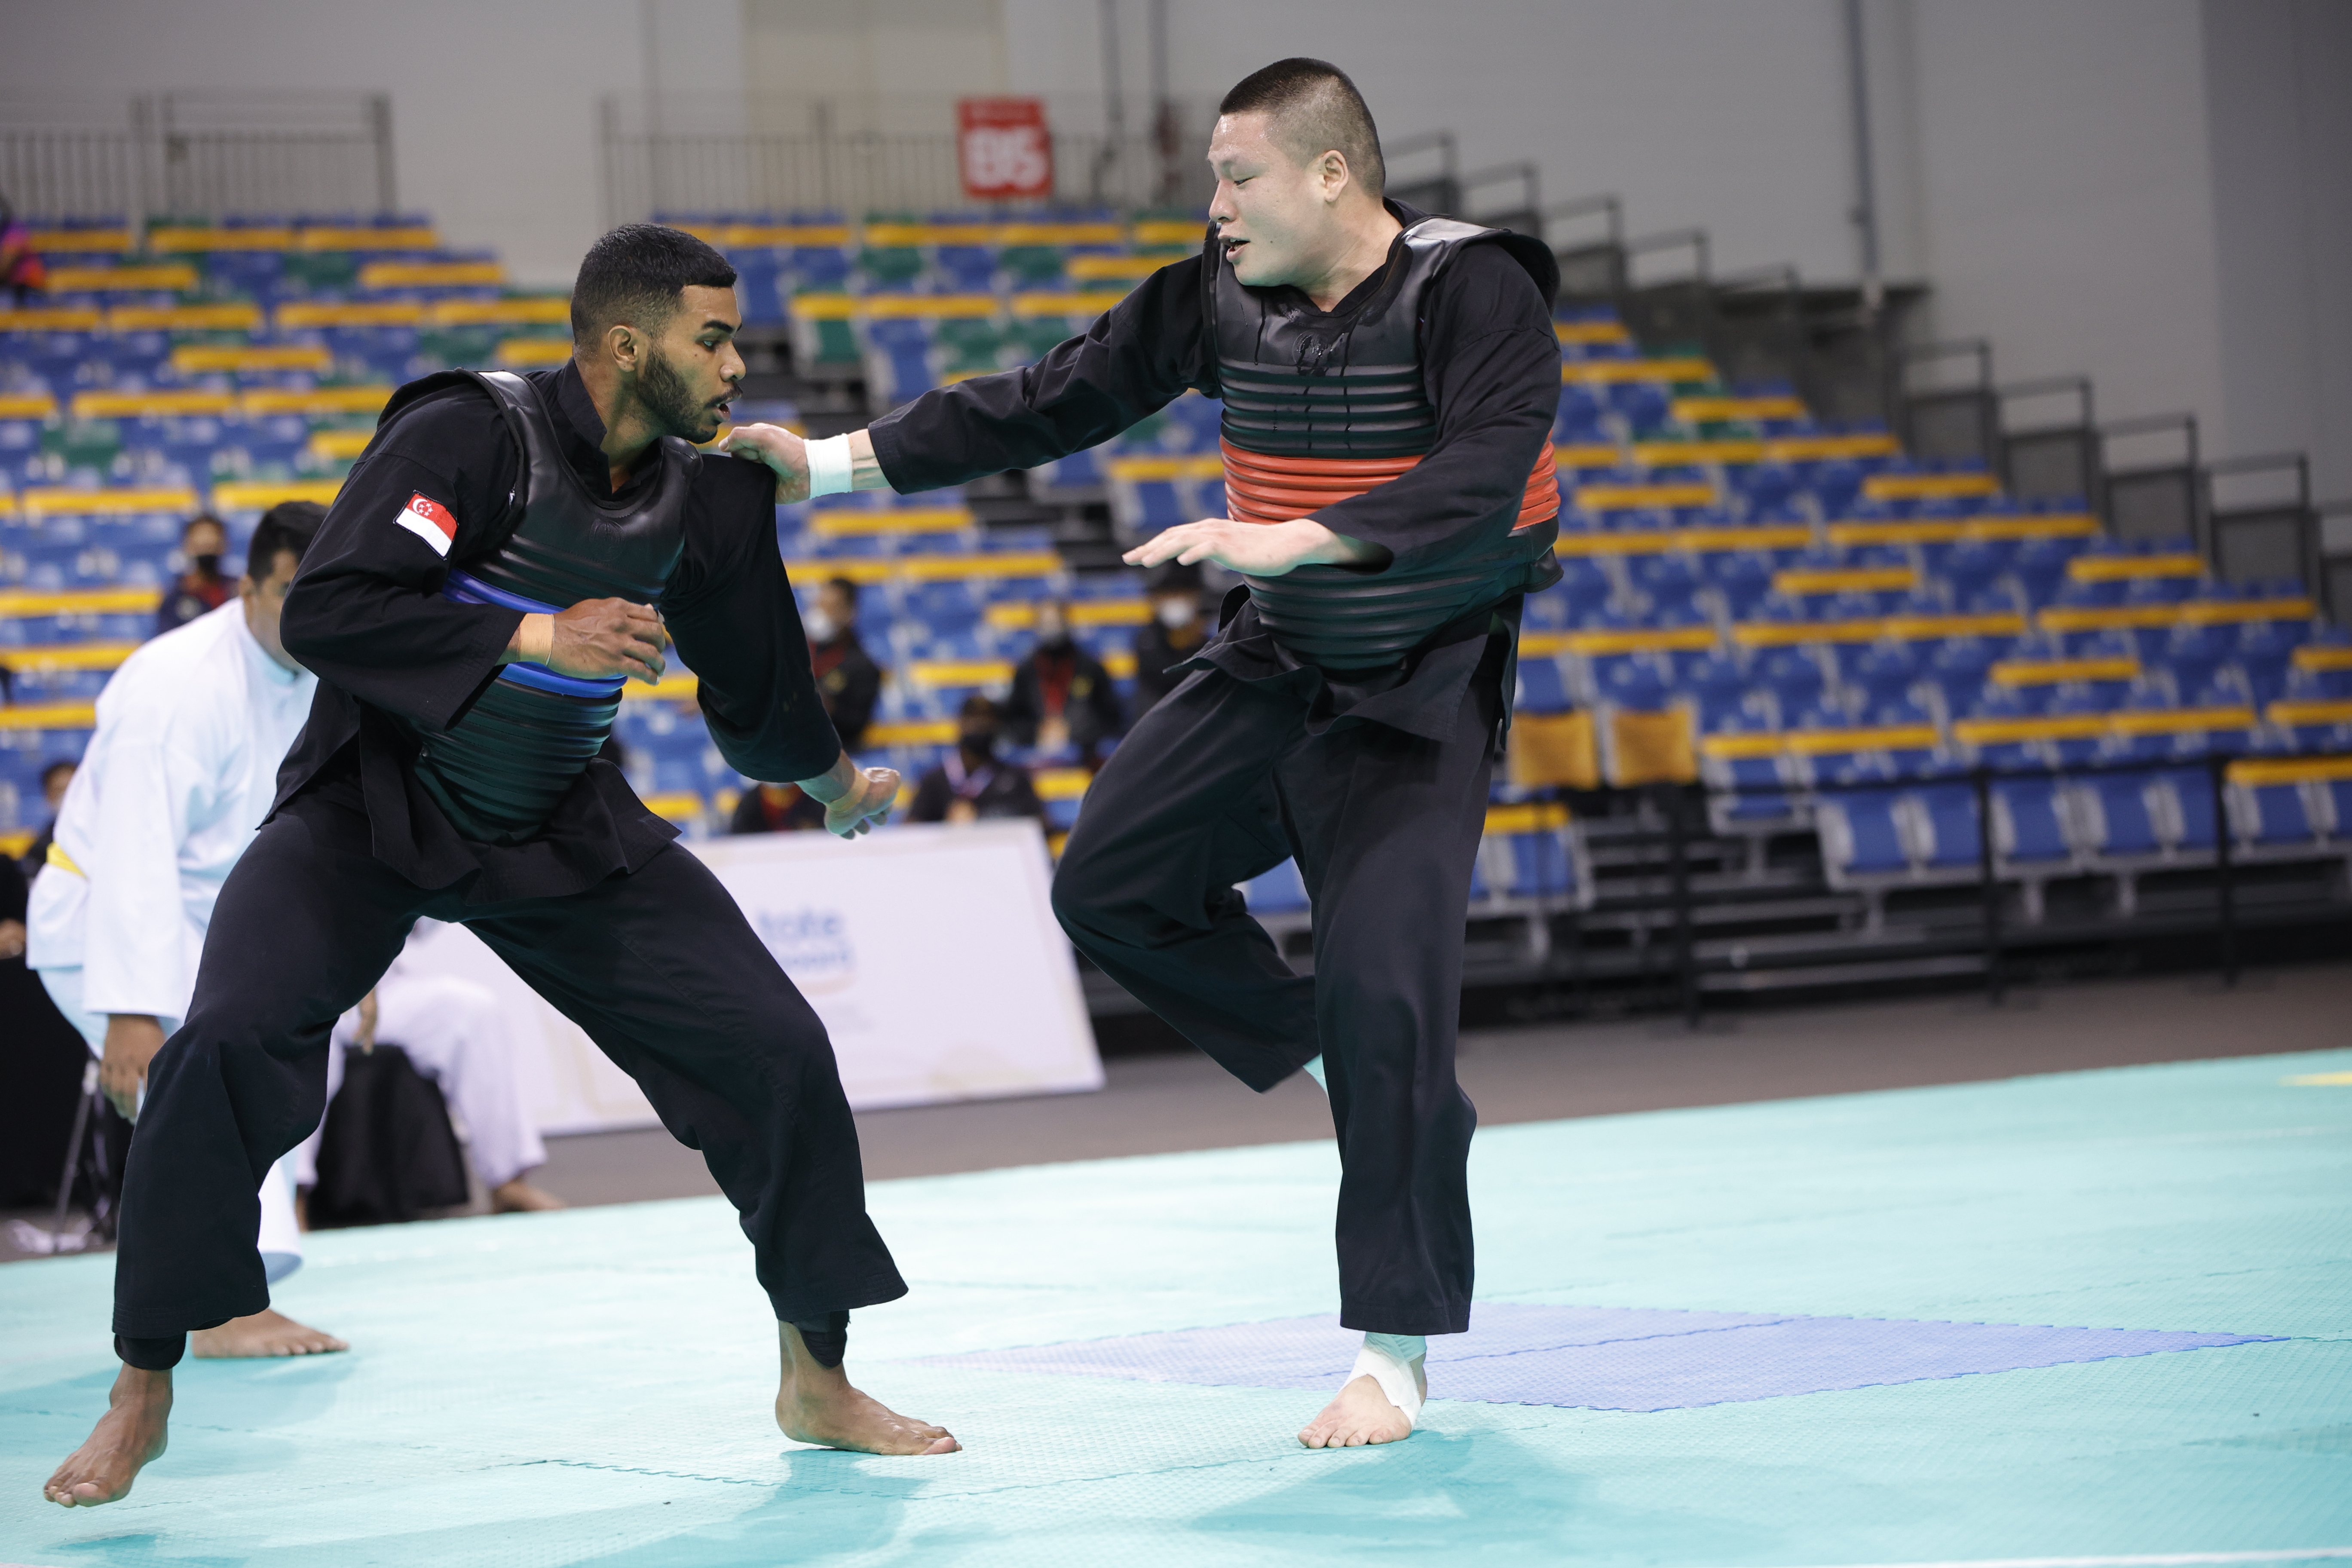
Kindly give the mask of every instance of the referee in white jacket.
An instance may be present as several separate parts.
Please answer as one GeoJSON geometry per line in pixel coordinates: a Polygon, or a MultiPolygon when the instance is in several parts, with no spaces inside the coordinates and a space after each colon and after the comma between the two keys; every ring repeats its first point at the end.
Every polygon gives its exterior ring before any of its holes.
{"type": "MultiPolygon", "coordinates": [[[[236,598],[142,646],[125,661],[97,700],[97,729],[58,813],[54,841],[30,896],[26,956],[58,1007],[100,1056],[103,1090],[125,1118],[135,1118],[149,1062],[188,1012],[205,932],[219,889],[270,806],[279,764],[308,717],[317,680],[286,652],[279,638],[280,610],[300,558],[324,514],[314,503],[288,501],[266,513],[255,531],[236,598]]],[[[268,1310],[194,1333],[190,1348],[198,1357],[275,1356],[345,1350],[342,1341],[268,1310]]],[[[302,1262],[290,1163],[283,1158],[259,1177],[259,1247],[272,1284],[302,1262]]]]}

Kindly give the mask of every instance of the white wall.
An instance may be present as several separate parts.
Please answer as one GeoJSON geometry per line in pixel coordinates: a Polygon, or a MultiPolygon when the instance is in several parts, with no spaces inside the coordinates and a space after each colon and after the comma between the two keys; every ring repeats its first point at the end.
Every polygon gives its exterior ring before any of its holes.
{"type": "Polygon", "coordinates": [[[1990,338],[2001,380],[2088,373],[2096,384],[2102,417],[2192,410],[2208,434],[2220,432],[2223,409],[2212,192],[2199,0],[1916,0],[1913,16],[1923,270],[1935,288],[1934,321],[1941,336],[1990,338]]]}
{"type": "Polygon", "coordinates": [[[2211,119],[2224,422],[2228,447],[2241,453],[2300,449],[2313,456],[2315,486],[2322,498],[2352,498],[2352,7],[2336,0],[2205,0],[2206,71],[2211,119]]]}
{"type": "Polygon", "coordinates": [[[580,255],[601,229],[594,104],[606,92],[641,93],[656,79],[688,89],[716,78],[729,90],[740,89],[742,26],[738,0],[659,0],[651,30],[639,0],[75,0],[74,5],[9,5],[0,35],[0,91],[112,101],[150,90],[288,89],[385,90],[392,94],[402,205],[432,213],[454,245],[496,247],[526,283],[568,286],[580,255]]]}
{"type": "MultiPolygon", "coordinates": [[[[1328,58],[1357,79],[1387,141],[1441,127],[1457,132],[1466,167],[1536,159],[1548,201],[1612,190],[1625,195],[1636,233],[1698,226],[1710,229],[1723,269],[1794,261],[1808,276],[1853,276],[1856,249],[1846,215],[1853,187],[1839,0],[1468,0],[1468,4],[1370,5],[1363,0],[1171,0],[1171,88],[1178,98],[1210,104],[1248,72],[1289,54],[1328,58]]],[[[1013,88],[1035,93],[1100,85],[1102,77],[1097,0],[1004,0],[1013,88]]],[[[1147,25],[1143,0],[1121,0],[1120,21],[1131,123],[1149,118],[1147,25]]],[[[1203,152],[1210,125],[1194,127],[1203,152]]]]}
{"type": "MultiPolygon", "coordinates": [[[[1938,333],[1991,338],[2002,378],[2090,374],[2107,416],[2193,410],[2216,453],[2304,447],[2315,453],[2324,494],[2352,488],[2352,5],[2343,0],[1864,0],[1883,270],[1934,284],[1938,333]]],[[[595,104],[607,92],[641,103],[651,88],[705,126],[741,113],[742,91],[919,88],[926,94],[1012,90],[1045,94],[1069,118],[1103,85],[1099,0],[83,0],[7,8],[0,90],[115,102],[143,90],[298,87],[392,92],[404,205],[432,210],[454,243],[497,247],[526,282],[562,285],[601,223],[595,104]],[[955,45],[908,52],[934,32],[955,45]],[[852,72],[849,43],[875,57],[852,72]]],[[[1706,226],[1721,270],[1792,261],[1811,278],[1852,279],[1859,267],[1842,0],[1461,0],[1448,6],[1351,0],[1171,0],[1172,86],[1205,144],[1207,104],[1255,67],[1291,52],[1332,58],[1356,76],[1390,140],[1441,126],[1457,132],[1466,167],[1534,158],[1549,200],[1612,190],[1624,196],[1634,232],[1706,226]]],[[[1118,0],[1131,126],[1150,115],[1148,0],[1118,0]]]]}

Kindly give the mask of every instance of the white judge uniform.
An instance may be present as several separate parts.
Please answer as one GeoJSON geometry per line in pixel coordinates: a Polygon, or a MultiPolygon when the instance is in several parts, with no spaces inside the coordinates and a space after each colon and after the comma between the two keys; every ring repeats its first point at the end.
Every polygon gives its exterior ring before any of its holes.
{"type": "MultiPolygon", "coordinates": [[[[53,847],[29,894],[26,957],[60,1010],[100,1055],[109,1015],[152,1015],[168,1037],[188,1015],[205,931],[221,887],[270,807],[280,762],[305,723],[317,681],[310,672],[286,669],[266,652],[247,625],[242,599],[236,598],[135,650],[97,700],[97,728],[58,812],[53,847]]],[[[302,1262],[290,1164],[281,1158],[261,1183],[258,1245],[272,1284],[292,1273],[302,1262]]]]}

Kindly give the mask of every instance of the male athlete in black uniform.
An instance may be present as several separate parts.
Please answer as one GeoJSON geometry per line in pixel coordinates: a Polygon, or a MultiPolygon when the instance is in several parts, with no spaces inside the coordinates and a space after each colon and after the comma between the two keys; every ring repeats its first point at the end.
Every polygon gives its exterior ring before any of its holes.
{"type": "Polygon", "coordinates": [[[1208,154],[1218,181],[1204,253],[1162,268],[1090,329],[1029,368],[934,391],[851,436],[810,444],[761,426],[735,437],[779,468],[785,495],[862,487],[919,490],[1045,462],[1112,437],[1190,388],[1221,398],[1228,516],[1170,529],[1127,556],[1132,564],[1213,561],[1244,575],[1217,635],[1113,754],[1090,789],[1055,879],[1055,910],[1078,948],[1243,1080],[1262,1090],[1322,1057],[1344,1165],[1337,1225],[1343,1324],[1367,1331],[1367,1345],[1339,1395],[1299,1436],[1317,1447],[1407,1436],[1425,1391],[1423,1336],[1467,1329],[1474,1267],[1465,1164],[1475,1114],[1454,1076],[1464,913],[1508,705],[1521,597],[1556,580],[1557,489],[1548,436],[1559,399],[1559,353],[1549,313],[1558,268],[1541,243],[1384,203],[1378,136],[1360,94],[1334,66],[1293,58],[1255,72],[1225,97],[1208,154]],[[1313,897],[1315,976],[1294,973],[1233,886],[1293,856],[1313,897]]]}
{"type": "Polygon", "coordinates": [[[71,1507],[114,1501],[164,1446],[173,1373],[189,1331],[263,1310],[269,1300],[256,1242],[259,1175],[320,1121],[331,1026],[377,982],[418,916],[462,921],[640,1083],[667,1128],[704,1156],[754,1246],[755,1271],[778,1316],[783,1370],[775,1415],[788,1436],[884,1454],[945,1453],[957,1446],[942,1428],[898,1416],[853,1388],[841,1369],[849,1309],[899,1298],[907,1289],[865,1209],[857,1138],[824,1029],[722,887],[600,754],[626,679],[658,680],[670,640],[696,672],[709,733],[731,764],[754,778],[792,781],[826,806],[827,827],[851,837],[887,814],[898,775],[853,764],[822,708],[774,529],[775,480],[763,467],[693,450],[716,434],[742,374],[732,267],[691,235],[642,224],[608,233],[583,259],[572,297],[573,357],[562,369],[529,375],[448,372],[402,387],[321,527],[284,605],[285,647],[320,679],[311,715],[281,771],[278,803],[221,891],[185,1024],[156,1055],[126,1172],[116,1276],[115,1342],[124,1364],[96,1431],[46,1484],[48,1498],[71,1507]]]}

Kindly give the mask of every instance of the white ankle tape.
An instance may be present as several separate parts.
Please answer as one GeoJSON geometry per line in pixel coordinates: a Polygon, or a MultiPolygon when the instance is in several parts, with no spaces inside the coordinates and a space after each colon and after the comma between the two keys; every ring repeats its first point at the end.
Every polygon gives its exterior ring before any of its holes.
{"type": "Polygon", "coordinates": [[[1423,1336],[1369,1333],[1349,1374],[1350,1381],[1357,1376],[1370,1376],[1380,1387],[1387,1400],[1405,1415],[1409,1425],[1416,1425],[1424,1400],[1413,1375],[1410,1362],[1425,1356],[1426,1342],[1423,1336]]]}
{"type": "Polygon", "coordinates": [[[806,442],[805,450],[809,471],[811,499],[852,491],[854,462],[848,436],[844,436],[806,442]]]}

